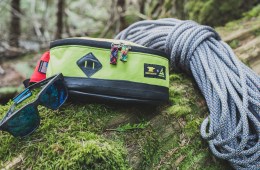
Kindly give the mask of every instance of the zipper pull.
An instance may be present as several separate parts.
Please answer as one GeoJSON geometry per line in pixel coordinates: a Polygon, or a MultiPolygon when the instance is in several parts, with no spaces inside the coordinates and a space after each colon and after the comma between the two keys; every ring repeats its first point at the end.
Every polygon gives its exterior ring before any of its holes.
{"type": "Polygon", "coordinates": [[[116,44],[112,43],[111,46],[110,62],[110,64],[115,65],[117,64],[118,52],[119,49],[121,45],[120,44],[116,44]]]}
{"type": "Polygon", "coordinates": [[[124,62],[128,62],[127,61],[128,56],[127,55],[129,50],[131,50],[131,46],[123,44],[121,44],[121,53],[120,60],[124,62]]]}

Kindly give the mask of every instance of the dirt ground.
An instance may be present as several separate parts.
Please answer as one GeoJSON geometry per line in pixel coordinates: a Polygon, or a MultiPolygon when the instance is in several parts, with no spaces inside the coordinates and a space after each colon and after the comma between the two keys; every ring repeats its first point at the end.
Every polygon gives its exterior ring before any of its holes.
{"type": "Polygon", "coordinates": [[[0,65],[0,88],[2,87],[13,86],[18,87],[25,78],[23,75],[16,71],[14,67],[13,68],[12,64],[8,63],[5,63],[0,65]]]}

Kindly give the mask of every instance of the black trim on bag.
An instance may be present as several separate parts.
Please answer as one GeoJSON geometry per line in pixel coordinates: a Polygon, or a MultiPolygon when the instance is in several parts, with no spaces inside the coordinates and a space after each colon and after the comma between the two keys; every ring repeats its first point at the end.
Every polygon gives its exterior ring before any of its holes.
{"type": "MultiPolygon", "coordinates": [[[[111,47],[111,42],[103,41],[99,41],[93,40],[70,38],[72,39],[64,39],[56,40],[50,43],[50,48],[53,48],[58,46],[69,45],[77,45],[88,46],[102,48],[110,49],[111,47]]],[[[131,51],[135,52],[139,52],[144,53],[158,55],[165,58],[169,60],[169,57],[164,52],[157,50],[149,48],[134,46],[130,45],[131,47],[131,51]]]]}
{"type": "Polygon", "coordinates": [[[70,77],[65,77],[64,79],[67,86],[70,91],[76,91],[84,93],[96,94],[116,97],[137,99],[142,100],[153,100],[160,101],[164,102],[169,100],[169,89],[166,87],[141,83],[132,82],[128,81],[116,80],[107,80],[101,79],[70,77]]]}
{"type": "Polygon", "coordinates": [[[91,93],[82,92],[71,90],[69,90],[70,98],[73,100],[84,102],[90,102],[94,103],[98,102],[113,103],[118,103],[123,104],[121,103],[130,104],[140,104],[155,105],[159,105],[167,102],[159,100],[150,100],[140,99],[125,97],[121,97],[106,95],[91,93]]]}

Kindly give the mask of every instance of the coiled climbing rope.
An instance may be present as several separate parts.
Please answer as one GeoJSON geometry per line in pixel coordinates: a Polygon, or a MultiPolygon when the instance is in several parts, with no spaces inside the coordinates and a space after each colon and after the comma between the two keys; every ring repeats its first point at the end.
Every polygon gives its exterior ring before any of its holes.
{"type": "Polygon", "coordinates": [[[228,160],[235,169],[260,169],[260,77],[241,62],[237,58],[230,47],[226,43],[221,40],[219,35],[211,27],[200,25],[192,21],[183,21],[175,19],[165,18],[167,19],[140,21],[131,25],[116,36],[116,39],[128,40],[147,47],[164,51],[171,57],[171,68],[184,70],[191,73],[194,77],[201,91],[205,98],[210,114],[203,122],[201,126],[201,136],[208,141],[210,148],[214,155],[220,158],[228,160]]]}

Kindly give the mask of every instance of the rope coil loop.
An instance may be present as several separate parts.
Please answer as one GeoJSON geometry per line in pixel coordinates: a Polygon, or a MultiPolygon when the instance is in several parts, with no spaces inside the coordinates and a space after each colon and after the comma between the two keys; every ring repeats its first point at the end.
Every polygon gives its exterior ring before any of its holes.
{"type": "Polygon", "coordinates": [[[192,21],[184,21],[168,18],[164,19],[140,21],[131,25],[116,36],[116,39],[128,40],[150,48],[157,49],[165,52],[171,57],[171,68],[183,70],[192,74],[202,93],[205,98],[210,113],[202,123],[200,131],[203,138],[208,141],[210,149],[214,155],[220,158],[228,160],[235,169],[260,169],[260,77],[241,62],[237,58],[230,47],[223,41],[212,27],[200,25],[192,21]]]}

